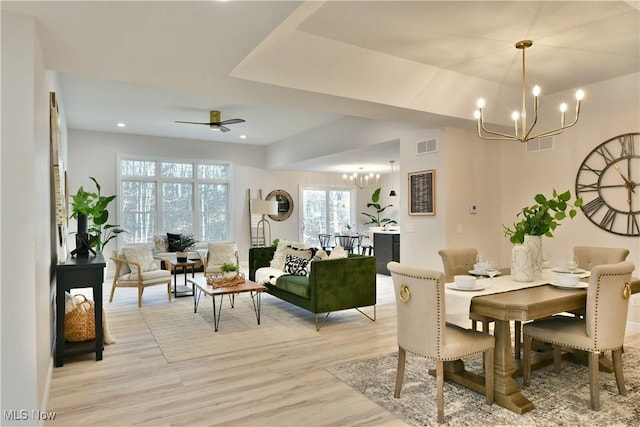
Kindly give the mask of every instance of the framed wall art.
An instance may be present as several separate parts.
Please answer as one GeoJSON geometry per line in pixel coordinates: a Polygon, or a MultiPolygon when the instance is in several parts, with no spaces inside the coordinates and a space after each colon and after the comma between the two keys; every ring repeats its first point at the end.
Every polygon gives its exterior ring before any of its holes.
{"type": "Polygon", "coordinates": [[[423,171],[412,172],[408,174],[409,215],[435,215],[436,211],[435,176],[435,170],[427,170],[423,171]]]}

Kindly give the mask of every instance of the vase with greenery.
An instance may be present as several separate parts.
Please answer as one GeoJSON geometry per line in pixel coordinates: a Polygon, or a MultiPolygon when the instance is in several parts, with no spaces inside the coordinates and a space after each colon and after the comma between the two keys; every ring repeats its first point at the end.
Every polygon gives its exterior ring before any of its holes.
{"type": "Polygon", "coordinates": [[[542,236],[553,237],[556,229],[562,220],[575,217],[577,213],[577,208],[581,206],[583,201],[580,197],[571,202],[571,194],[569,190],[559,194],[554,188],[551,197],[547,197],[542,194],[537,194],[534,198],[536,203],[531,206],[524,207],[516,216],[521,220],[514,223],[512,228],[503,225],[504,234],[515,244],[524,244],[530,249],[535,276],[540,277],[542,270],[542,236]]]}
{"type": "Polygon", "coordinates": [[[367,208],[372,208],[374,211],[374,213],[362,212],[361,214],[367,217],[369,221],[364,223],[364,225],[373,225],[377,227],[382,227],[393,224],[398,224],[395,220],[388,218],[381,218],[381,214],[388,208],[394,206],[390,204],[383,206],[379,203],[380,197],[381,188],[377,188],[373,193],[371,197],[371,201],[367,203],[367,208]]]}
{"type": "Polygon", "coordinates": [[[87,191],[81,186],[72,198],[72,211],[71,218],[78,220],[78,233],[76,239],[76,250],[79,255],[88,255],[88,251],[92,250],[102,251],[107,243],[126,230],[116,225],[107,223],[109,216],[108,206],[116,197],[115,195],[105,196],[101,195],[101,187],[94,177],[90,177],[96,187],[96,192],[87,191]]]}

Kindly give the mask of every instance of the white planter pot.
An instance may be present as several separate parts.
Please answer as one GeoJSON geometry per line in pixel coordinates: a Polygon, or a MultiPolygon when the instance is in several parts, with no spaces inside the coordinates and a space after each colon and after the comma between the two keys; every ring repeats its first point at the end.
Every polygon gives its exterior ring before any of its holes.
{"type": "Polygon", "coordinates": [[[531,282],[534,278],[534,270],[533,259],[530,248],[528,246],[520,245],[515,245],[512,250],[511,274],[514,280],[520,282],[531,282]]]}
{"type": "Polygon", "coordinates": [[[524,241],[523,245],[529,247],[533,261],[534,278],[538,279],[542,277],[542,236],[525,235],[524,241]]]}

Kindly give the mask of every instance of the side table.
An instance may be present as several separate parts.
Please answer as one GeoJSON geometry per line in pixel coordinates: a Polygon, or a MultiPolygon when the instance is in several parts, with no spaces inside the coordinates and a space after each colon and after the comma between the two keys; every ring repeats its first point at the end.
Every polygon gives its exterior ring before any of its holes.
{"type": "Polygon", "coordinates": [[[194,295],[194,286],[193,284],[190,289],[187,282],[187,275],[190,268],[193,279],[195,276],[195,269],[196,261],[188,260],[179,262],[176,257],[162,257],[171,265],[167,267],[173,272],[174,282],[173,292],[175,298],[179,297],[192,296],[194,295]],[[178,285],[177,284],[177,276],[178,272],[184,274],[184,285],[178,285]]]}
{"type": "Polygon", "coordinates": [[[73,257],[68,255],[66,260],[56,266],[56,334],[54,366],[59,367],[63,366],[63,356],[78,354],[96,352],[96,362],[103,359],[103,336],[102,313],[103,307],[102,292],[104,277],[104,270],[106,266],[102,253],[96,252],[95,256],[84,258],[73,257]],[[64,336],[65,310],[65,292],[75,288],[87,288],[92,287],[95,309],[95,340],[77,343],[66,343],[64,336]]]}

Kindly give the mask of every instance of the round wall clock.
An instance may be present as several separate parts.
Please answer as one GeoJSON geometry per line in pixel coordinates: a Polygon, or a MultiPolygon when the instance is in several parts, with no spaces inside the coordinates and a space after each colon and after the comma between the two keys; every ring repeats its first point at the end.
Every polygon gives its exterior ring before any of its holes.
{"type": "Polygon", "coordinates": [[[288,218],[292,214],[294,205],[290,194],[283,190],[274,190],[267,195],[266,200],[270,200],[275,199],[278,203],[278,215],[269,215],[270,218],[276,221],[282,221],[288,218]]]}
{"type": "Polygon", "coordinates": [[[617,136],[605,141],[593,149],[586,157],[580,166],[577,173],[575,187],[576,195],[583,198],[582,211],[592,223],[604,230],[614,234],[626,236],[640,236],[640,133],[628,133],[617,136]]]}

